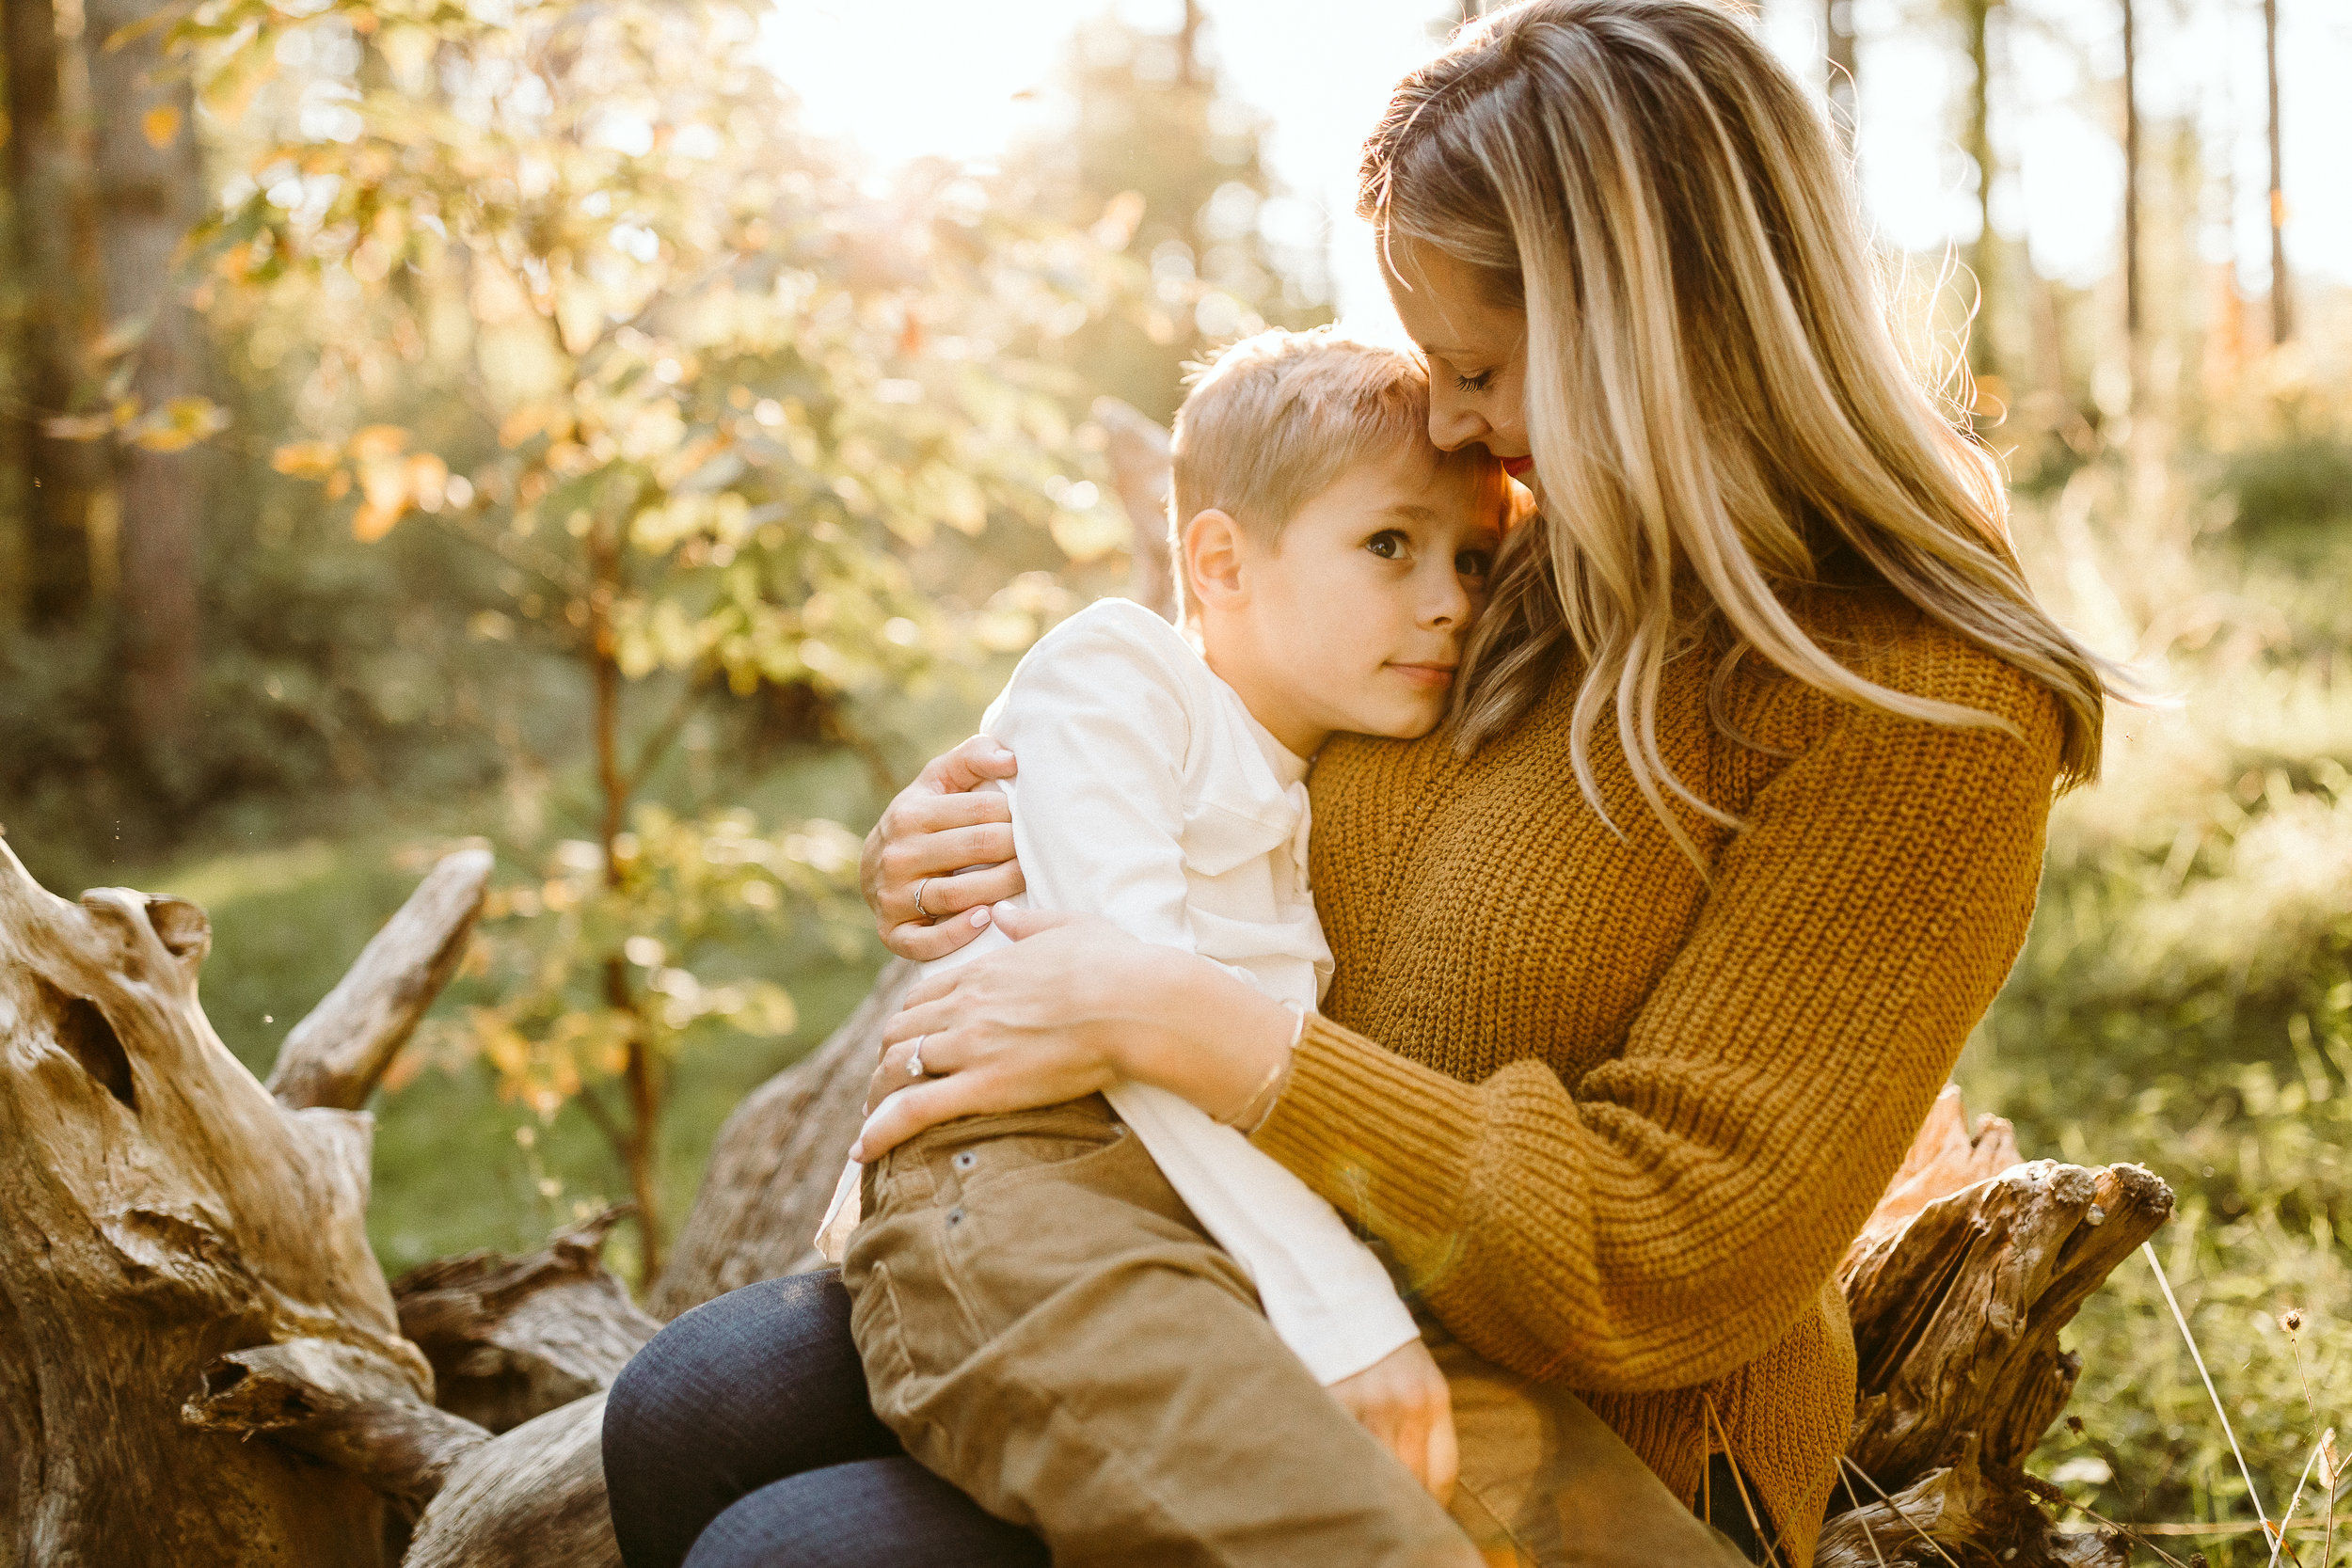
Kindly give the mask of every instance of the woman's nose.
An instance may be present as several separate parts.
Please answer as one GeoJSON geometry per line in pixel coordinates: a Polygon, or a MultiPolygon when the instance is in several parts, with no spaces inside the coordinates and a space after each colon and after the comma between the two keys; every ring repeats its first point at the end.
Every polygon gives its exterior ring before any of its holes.
{"type": "Polygon", "coordinates": [[[1428,424],[1431,440],[1440,451],[1453,451],[1483,440],[1491,428],[1488,422],[1467,399],[1433,388],[1428,424]]]}

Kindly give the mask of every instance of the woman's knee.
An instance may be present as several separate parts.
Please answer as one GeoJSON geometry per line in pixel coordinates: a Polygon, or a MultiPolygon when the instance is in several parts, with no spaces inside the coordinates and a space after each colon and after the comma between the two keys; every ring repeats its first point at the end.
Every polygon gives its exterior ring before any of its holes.
{"type": "Polygon", "coordinates": [[[610,1391],[604,1428],[607,1455],[666,1459],[684,1449],[735,1445],[750,1434],[745,1429],[770,1426],[780,1408],[845,1406],[851,1415],[864,1411],[863,1383],[848,1330],[847,1298],[834,1274],[827,1272],[763,1282],[706,1303],[668,1324],[630,1360],[610,1391]]]}
{"type": "Polygon", "coordinates": [[[1036,1535],[991,1516],[956,1489],[903,1456],[849,1463],[787,1478],[749,1494],[722,1513],[701,1536],[684,1568],[1046,1568],[1049,1554],[1036,1535]]]}

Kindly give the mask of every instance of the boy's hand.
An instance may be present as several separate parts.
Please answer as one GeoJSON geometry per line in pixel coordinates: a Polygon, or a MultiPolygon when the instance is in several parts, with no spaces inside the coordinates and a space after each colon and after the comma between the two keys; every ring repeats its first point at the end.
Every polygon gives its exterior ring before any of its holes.
{"type": "Polygon", "coordinates": [[[1449,1502],[1455,1484],[1459,1456],[1447,1383],[1426,1347],[1418,1339],[1406,1344],[1372,1367],[1328,1386],[1329,1393],[1406,1467],[1441,1504],[1449,1502]]]}

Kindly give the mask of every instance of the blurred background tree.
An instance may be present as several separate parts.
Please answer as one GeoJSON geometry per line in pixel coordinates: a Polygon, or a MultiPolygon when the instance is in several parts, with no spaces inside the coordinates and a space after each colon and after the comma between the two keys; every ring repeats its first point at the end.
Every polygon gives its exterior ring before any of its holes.
{"type": "Polygon", "coordinates": [[[1122,309],[1103,313],[1073,331],[1065,359],[1089,385],[1166,423],[1182,397],[1184,370],[1211,349],[1272,325],[1305,328],[1332,319],[1322,261],[1322,224],[1268,173],[1262,150],[1268,117],[1227,92],[1206,44],[1206,21],[1199,0],[1181,0],[1172,32],[1153,32],[1109,10],[1079,25],[1063,70],[1074,110],[1069,134],[1037,138],[1012,150],[1000,181],[1002,205],[1046,214],[1071,226],[1093,224],[1100,238],[1127,251],[1149,269],[1149,287],[1122,309]]]}
{"type": "MultiPolygon", "coordinates": [[[[8,128],[0,291],[0,823],[52,887],[130,881],[207,903],[219,939],[206,1006],[230,1046],[259,1064],[439,847],[485,838],[503,867],[477,950],[409,1075],[380,1097],[375,1243],[391,1269],[479,1244],[518,1249],[605,1196],[633,1197],[648,1221],[623,1265],[644,1271],[728,1108],[855,1004],[878,958],[843,893],[855,834],[922,756],[960,733],[1037,631],[1127,574],[1089,406],[1107,392],[1165,419],[1186,362],[1242,332],[1370,308],[1343,190],[1300,180],[1301,105],[1356,36],[1389,27],[1425,51],[1477,0],[1396,0],[1303,28],[1278,72],[1230,40],[1296,19],[1220,0],[1044,0],[992,23],[1023,55],[1000,93],[1034,111],[1009,138],[885,158],[856,145],[899,111],[879,87],[939,43],[898,26],[853,66],[878,104],[831,140],[793,99],[840,64],[793,57],[796,14],[731,4],[0,0],[8,128]]],[[[2185,1197],[2163,1254],[2274,1513],[2352,1387],[2352,296],[2297,214],[2340,198],[2311,140],[2310,62],[2352,64],[2352,18],[2330,0],[1771,0],[1769,35],[1819,86],[1879,205],[1898,310],[1925,373],[2009,465],[2021,549],[2065,615],[2183,705],[2117,714],[2108,782],[2060,803],[2032,943],[1961,1070],[1976,1105],[2016,1117],[2027,1151],[2152,1164],[2185,1197]],[[2052,189],[2091,247],[2051,245],[2052,189]]],[[[2103,1513],[2197,1523],[2212,1561],[2252,1561],[2245,1488],[2150,1277],[2127,1268],[2080,1320],[2085,1430],[2055,1437],[2042,1467],[2103,1513]]]]}

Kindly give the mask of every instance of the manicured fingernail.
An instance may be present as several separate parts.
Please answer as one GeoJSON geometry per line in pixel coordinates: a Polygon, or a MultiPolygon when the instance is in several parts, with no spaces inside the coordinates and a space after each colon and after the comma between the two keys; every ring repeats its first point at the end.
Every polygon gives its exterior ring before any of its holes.
{"type": "Polygon", "coordinates": [[[993,916],[991,907],[983,905],[976,908],[971,911],[971,924],[976,927],[985,927],[991,923],[993,916]]]}

